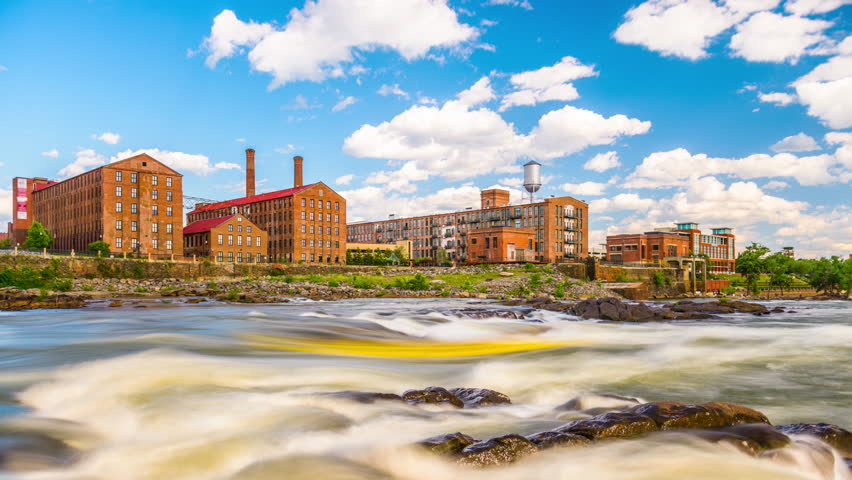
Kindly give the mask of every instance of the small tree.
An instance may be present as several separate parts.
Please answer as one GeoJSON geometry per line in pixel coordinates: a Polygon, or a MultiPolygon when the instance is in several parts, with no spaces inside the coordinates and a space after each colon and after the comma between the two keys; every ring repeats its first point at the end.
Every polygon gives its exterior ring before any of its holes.
{"type": "Polygon", "coordinates": [[[11,238],[8,238],[0,240],[0,248],[8,248],[12,246],[12,242],[11,238]]]}
{"type": "Polygon", "coordinates": [[[39,221],[34,221],[28,230],[24,246],[28,248],[41,249],[49,248],[53,245],[54,239],[44,226],[39,221]]]}
{"type": "Polygon", "coordinates": [[[757,285],[761,274],[766,272],[767,267],[767,263],[764,257],[771,250],[761,244],[753,243],[745,249],[737,258],[736,263],[736,271],[745,278],[748,289],[753,293],[758,293],[757,285]]]}
{"type": "Polygon", "coordinates": [[[87,249],[93,252],[99,252],[101,256],[109,256],[111,252],[110,249],[110,244],[106,242],[102,241],[96,241],[88,244],[87,249]]]}

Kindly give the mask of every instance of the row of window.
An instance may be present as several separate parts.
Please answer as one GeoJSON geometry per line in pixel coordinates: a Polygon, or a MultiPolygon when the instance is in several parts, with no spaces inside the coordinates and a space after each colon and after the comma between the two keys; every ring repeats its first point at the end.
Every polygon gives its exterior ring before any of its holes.
{"type": "MultiPolygon", "coordinates": [[[[300,228],[302,233],[308,233],[313,234],[317,233],[323,236],[323,231],[324,231],[322,226],[315,227],[315,225],[306,226],[305,224],[301,224],[300,228]]],[[[325,235],[332,235],[332,227],[325,227],[325,235]]],[[[334,227],[334,235],[339,235],[340,231],[339,227],[334,227]]]]}
{"type": "MultiPolygon", "coordinates": [[[[115,197],[123,197],[123,187],[118,184],[115,188],[115,197]]],[[[133,198],[138,198],[138,190],[135,186],[131,188],[130,197],[133,198]]],[[[152,190],[152,195],[151,193],[152,200],[159,200],[159,190],[152,190]]],[[[173,201],[173,195],[172,191],[166,191],[166,201],[170,202],[173,201]]]]}
{"type": "MultiPolygon", "coordinates": [[[[123,202],[116,202],[115,211],[117,213],[123,213],[123,202]]],[[[130,210],[131,214],[138,214],[138,204],[132,202],[130,210]]],[[[152,205],[152,209],[151,211],[152,215],[159,215],[159,209],[158,205],[152,205]]],[[[173,217],[173,208],[170,206],[166,206],[166,216],[173,217]]]]}
{"type": "MultiPolygon", "coordinates": [[[[123,178],[123,171],[115,171],[115,182],[122,182],[123,178]]],[[[131,172],[130,177],[130,183],[138,183],[138,174],[135,172],[131,172]]],[[[157,187],[158,183],[158,175],[151,175],[151,184],[157,187]]],[[[173,183],[172,177],[166,177],[166,187],[172,187],[173,183]]]]}
{"type": "MultiPolygon", "coordinates": [[[[253,246],[252,241],[253,237],[250,235],[245,235],[245,245],[250,247],[253,246]]],[[[219,246],[224,245],[224,234],[218,234],[217,243],[219,246]]],[[[227,245],[232,246],[234,245],[234,235],[230,234],[227,237],[227,245]]],[[[243,246],[243,235],[237,235],[236,238],[237,243],[235,244],[238,246],[243,246]]],[[[256,242],[255,246],[261,247],[261,236],[257,235],[256,238],[256,242]]]]}
{"type": "MultiPolygon", "coordinates": [[[[254,258],[251,253],[246,253],[244,257],[243,252],[237,252],[236,257],[236,263],[252,263],[253,257],[257,263],[261,263],[264,257],[258,252],[254,258]]],[[[227,254],[228,262],[235,262],[235,256],[233,251],[229,251],[227,254]]],[[[223,262],[225,258],[224,252],[217,252],[217,259],[219,262],[223,262]]]]}
{"type": "MultiPolygon", "coordinates": [[[[323,201],[321,200],[315,201],[315,199],[310,199],[309,202],[310,208],[316,208],[323,209],[323,201]]],[[[308,203],[307,198],[301,198],[301,207],[307,207],[308,203]]],[[[325,208],[330,211],[332,207],[332,201],[325,201],[325,208]]],[[[334,209],[339,211],[340,207],[339,202],[334,202],[334,209]]],[[[320,196],[323,196],[323,191],[320,189],[320,196]]]]}
{"type": "MultiPolygon", "coordinates": [[[[323,221],[323,215],[320,211],[315,217],[315,212],[309,212],[301,211],[301,219],[305,220],[309,218],[312,222],[314,220],[323,221]]],[[[325,215],[326,222],[332,222],[332,214],[329,213],[325,215]]],[[[334,222],[339,224],[339,214],[334,214],[334,222]]]]}
{"type": "MultiPolygon", "coordinates": [[[[116,231],[122,231],[124,225],[122,220],[116,220],[116,231]]],[[[139,225],[137,221],[131,221],[131,231],[134,232],[138,231],[139,225]]],[[[151,226],[152,227],[151,232],[154,233],[159,233],[159,223],[152,223],[151,226]]],[[[166,233],[173,233],[173,223],[166,223],[166,233]]]]}
{"type": "MultiPolygon", "coordinates": [[[[137,238],[130,238],[130,248],[134,250],[141,246],[137,238]]],[[[115,248],[123,248],[123,238],[118,236],[115,240],[115,248]]],[[[165,241],[165,250],[169,251],[173,250],[173,241],[169,239],[165,241]]],[[[155,250],[159,249],[159,240],[155,238],[156,239],[152,239],[152,248],[155,250]]]]}
{"type": "MultiPolygon", "coordinates": [[[[312,248],[317,247],[322,249],[324,244],[326,248],[332,248],[332,240],[318,240],[310,239],[312,240],[301,239],[301,246],[306,247],[310,246],[312,248]]],[[[339,241],[333,241],[334,248],[340,248],[339,241]]]]}

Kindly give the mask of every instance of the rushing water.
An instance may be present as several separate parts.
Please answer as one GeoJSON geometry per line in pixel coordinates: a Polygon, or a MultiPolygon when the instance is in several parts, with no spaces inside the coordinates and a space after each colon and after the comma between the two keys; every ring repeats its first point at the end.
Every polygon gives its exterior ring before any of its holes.
{"type": "MultiPolygon", "coordinates": [[[[527,320],[465,318],[449,313],[461,307],[492,308],[496,306],[450,300],[357,300],[337,302],[308,302],[269,306],[146,304],[147,308],[92,307],[75,311],[0,312],[0,432],[42,433],[65,441],[81,453],[69,464],[49,464],[37,471],[0,472],[0,478],[69,479],[389,479],[448,478],[482,479],[585,478],[637,479],[832,478],[801,458],[783,462],[746,456],[727,447],[692,440],[677,443],[648,440],[611,442],[587,448],[547,451],[510,466],[486,470],[468,470],[409,446],[431,435],[460,431],[482,439],[509,433],[532,434],[586,415],[553,408],[579,396],[585,408],[607,406],[600,394],[617,394],[646,400],[723,401],[742,404],[764,412],[773,423],[826,422],[852,428],[852,306],[847,302],[771,302],[798,311],[764,317],[737,314],[713,321],[631,324],[585,321],[553,312],[534,312],[527,320]],[[519,339],[569,343],[565,348],[458,358],[370,358],[302,353],[263,348],[250,340],[249,334],[322,339],[453,342],[457,341],[500,342],[519,339]],[[429,386],[490,388],[510,395],[514,405],[468,410],[454,410],[389,402],[364,404],[316,393],[353,390],[397,393],[429,386]]],[[[836,467],[834,478],[852,478],[844,467],[836,467]]]]}

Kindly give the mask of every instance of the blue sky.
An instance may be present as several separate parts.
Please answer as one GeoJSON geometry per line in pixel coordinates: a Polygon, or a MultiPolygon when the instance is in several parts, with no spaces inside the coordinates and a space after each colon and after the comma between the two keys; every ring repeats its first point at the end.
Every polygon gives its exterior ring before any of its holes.
{"type": "Polygon", "coordinates": [[[668,0],[592,2],[561,0],[360,0],[212,1],[5,1],[0,4],[0,145],[0,222],[9,220],[12,176],[66,177],[143,150],[185,173],[185,195],[216,199],[236,197],[242,191],[244,148],[256,148],[259,190],[273,190],[292,186],[291,156],[305,156],[305,181],[323,180],[348,197],[350,220],[446,211],[478,204],[478,189],[501,184],[520,198],[520,166],[531,158],[543,162],[546,182],[541,195],[569,195],[591,202],[592,245],[608,234],[644,231],[676,221],[697,221],[704,227],[733,226],[741,242],[758,241],[774,248],[793,244],[803,256],[852,253],[852,31],[850,0],[668,0]]]}

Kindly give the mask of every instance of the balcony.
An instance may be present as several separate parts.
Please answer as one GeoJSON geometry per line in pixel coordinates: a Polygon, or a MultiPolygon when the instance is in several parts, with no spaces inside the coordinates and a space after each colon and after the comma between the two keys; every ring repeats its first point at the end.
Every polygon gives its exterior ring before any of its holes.
{"type": "Polygon", "coordinates": [[[579,218],[576,211],[566,211],[564,215],[564,218],[571,218],[575,219],[579,218]]]}

